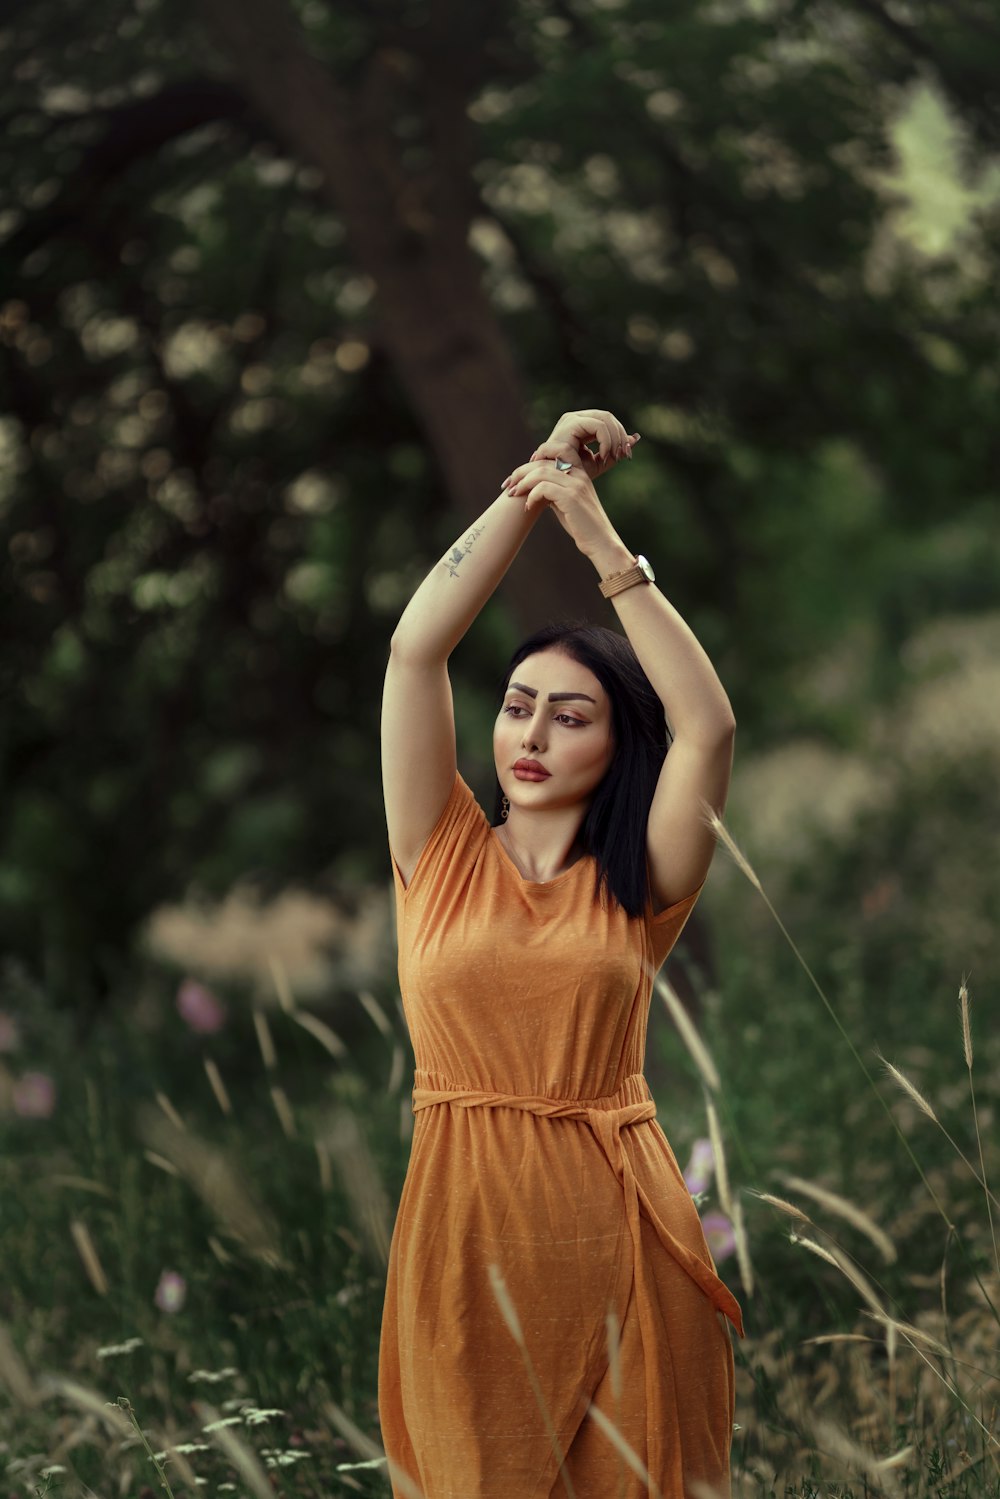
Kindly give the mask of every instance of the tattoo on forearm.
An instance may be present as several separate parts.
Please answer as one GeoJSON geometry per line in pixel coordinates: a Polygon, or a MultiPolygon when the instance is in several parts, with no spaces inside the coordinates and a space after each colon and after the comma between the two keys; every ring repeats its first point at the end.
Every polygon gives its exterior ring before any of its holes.
{"type": "Polygon", "coordinates": [[[471,551],[475,542],[484,531],[485,526],[477,525],[465,537],[463,543],[455,546],[443,560],[453,578],[458,576],[458,566],[471,551]]]}

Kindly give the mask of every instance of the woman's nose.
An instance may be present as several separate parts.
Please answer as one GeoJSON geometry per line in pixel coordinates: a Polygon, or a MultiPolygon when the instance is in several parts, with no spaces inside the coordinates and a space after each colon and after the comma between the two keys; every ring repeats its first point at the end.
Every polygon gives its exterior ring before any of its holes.
{"type": "Polygon", "coordinates": [[[522,745],[527,749],[542,749],[540,742],[541,730],[534,722],[529,720],[526,723],[522,739],[522,745]]]}

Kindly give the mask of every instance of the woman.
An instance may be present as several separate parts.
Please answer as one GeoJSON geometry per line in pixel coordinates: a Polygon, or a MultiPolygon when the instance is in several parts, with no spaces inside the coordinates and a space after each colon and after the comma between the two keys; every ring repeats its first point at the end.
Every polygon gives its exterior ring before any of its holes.
{"type": "Polygon", "coordinates": [[[402,1471],[428,1499],[599,1499],[728,1494],[734,1360],[726,1318],[743,1334],[740,1308],[717,1274],[682,1174],[660,1127],[642,1069],[652,981],[700,895],[715,847],[703,804],[723,813],[732,767],[734,719],[726,694],[698,641],[615,531],[597,498],[594,481],[640,441],[606,410],[566,414],[529,462],[514,470],[496,500],[416,590],[394,633],[384,688],[382,732],[384,795],[396,895],[401,993],[415,1056],[414,1135],[391,1245],[380,1346],[379,1409],[394,1496],[409,1494],[402,1471]],[[547,506],[593,566],[628,638],[597,627],[551,627],[524,644],[508,668],[493,738],[501,813],[493,827],[457,771],[454,715],[446,662],[547,506]],[[494,1292],[490,1266],[497,1266],[517,1313],[545,1411],[494,1292]],[[616,1426],[649,1475],[627,1467],[588,1406],[592,1403],[616,1426]],[[616,1396],[609,1358],[609,1315],[619,1336],[622,1384],[616,1396]]]}

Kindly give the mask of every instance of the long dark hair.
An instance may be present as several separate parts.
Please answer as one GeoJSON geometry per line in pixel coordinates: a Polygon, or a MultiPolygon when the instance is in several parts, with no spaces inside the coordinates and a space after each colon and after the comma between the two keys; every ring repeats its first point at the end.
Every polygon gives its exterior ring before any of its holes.
{"type": "MultiPolygon", "coordinates": [[[[661,702],[651,686],[628,639],[615,631],[580,620],[546,625],[517,647],[500,682],[497,707],[498,713],[514,669],[530,654],[555,647],[594,673],[610,698],[615,751],[611,764],[596,789],[579,832],[584,851],[596,858],[595,896],[606,905],[615,900],[631,918],[642,914],[651,898],[646,857],[646,824],[659,773],[672,739],[661,702]]],[[[493,823],[500,823],[502,790],[497,779],[493,823]]]]}

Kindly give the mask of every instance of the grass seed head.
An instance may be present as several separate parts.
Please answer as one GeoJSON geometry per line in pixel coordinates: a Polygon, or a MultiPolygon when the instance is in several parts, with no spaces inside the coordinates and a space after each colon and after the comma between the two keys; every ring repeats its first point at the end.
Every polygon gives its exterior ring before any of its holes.
{"type": "Polygon", "coordinates": [[[354,1112],[348,1107],[339,1105],[333,1111],[317,1135],[317,1148],[324,1148],[333,1159],[352,1207],[355,1221],[383,1265],[388,1263],[392,1226],[391,1206],[376,1162],[354,1112]]]}
{"type": "Polygon", "coordinates": [[[358,998],[380,1032],[387,1039],[392,1039],[393,1031],[391,1023],[383,1008],[369,991],[361,990],[358,994],[358,998]]]}
{"type": "Polygon", "coordinates": [[[753,1195],[762,1201],[774,1206],[789,1216],[805,1223],[811,1223],[809,1216],[798,1206],[782,1198],[770,1193],[751,1190],[753,1195]]]}
{"type": "Polygon", "coordinates": [[[959,995],[964,1055],[967,1068],[971,1071],[973,1063],[973,1053],[969,1007],[970,1002],[966,983],[964,978],[960,986],[959,995]]]}
{"type": "Polygon", "coordinates": [[[35,1386],[30,1372],[6,1327],[0,1324],[0,1382],[7,1387],[15,1402],[24,1407],[29,1408],[39,1403],[41,1397],[35,1386]]]}
{"type": "Polygon", "coordinates": [[[71,1234],[89,1279],[95,1290],[102,1296],[108,1295],[109,1285],[95,1246],[88,1230],[82,1220],[75,1219],[70,1222],[71,1234]]]}
{"type": "Polygon", "coordinates": [[[813,1431],[818,1450],[823,1450],[846,1465],[850,1469],[855,1469],[875,1479],[880,1485],[883,1492],[891,1496],[898,1496],[900,1491],[894,1475],[874,1453],[860,1446],[843,1429],[828,1421],[817,1418],[813,1431]]]}
{"type": "Polygon", "coordinates": [[[204,1068],[216,1099],[223,1114],[229,1116],[233,1113],[232,1103],[218,1067],[214,1059],[206,1056],[203,1060],[204,1068]]]}
{"type": "Polygon", "coordinates": [[[703,802],[703,812],[705,821],[725,847],[739,868],[758,891],[763,894],[761,882],[749,862],[736,843],[723,822],[709,805],[703,802]]]}
{"type": "Polygon", "coordinates": [[[279,1086],[271,1086],[270,1093],[273,1106],[285,1137],[290,1140],[295,1138],[296,1132],[293,1112],[284,1089],[279,1086]]]}
{"type": "Polygon", "coordinates": [[[812,1198],[862,1231],[881,1252],[886,1263],[894,1263],[898,1257],[896,1247],[888,1235],[872,1219],[869,1215],[849,1200],[819,1185],[793,1175],[786,1175],[781,1178],[786,1186],[812,1198]]]}
{"type": "Polygon", "coordinates": [[[657,977],[654,981],[655,988],[663,999],[680,1034],[707,1088],[717,1092],[721,1086],[719,1074],[711,1055],[676,992],[665,978],[657,977]]]}
{"type": "Polygon", "coordinates": [[[171,1162],[230,1233],[252,1253],[274,1266],[285,1263],[280,1250],[280,1236],[272,1215],[256,1201],[244,1172],[223,1148],[203,1142],[189,1132],[175,1129],[152,1110],[140,1109],[138,1134],[151,1149],[171,1162]]]}
{"type": "Polygon", "coordinates": [[[324,1022],[310,1012],[297,1008],[291,1012],[291,1018],[299,1025],[308,1032],[336,1059],[343,1059],[349,1055],[349,1050],[341,1038],[324,1022]]]}
{"type": "Polygon", "coordinates": [[[182,1118],[166,1094],[158,1089],[155,1093],[156,1101],[166,1116],[179,1131],[184,1131],[186,1127],[182,1118]]]}
{"type": "Polygon", "coordinates": [[[900,1334],[909,1341],[914,1340],[925,1344],[941,1357],[945,1359],[952,1359],[953,1353],[942,1342],[924,1330],[909,1323],[892,1318],[885,1314],[870,1313],[874,1319],[883,1324],[894,1334],[900,1334]]]}
{"type": "Polygon", "coordinates": [[[264,1012],[254,1007],[253,1014],[253,1020],[259,1047],[265,1067],[269,1071],[275,1068],[277,1061],[276,1053],[270,1029],[264,1012]]]}
{"type": "Polygon", "coordinates": [[[935,1123],[939,1123],[932,1107],[915,1086],[902,1072],[878,1053],[879,1059],[892,1077],[925,1114],[935,1123]]]}
{"type": "Polygon", "coordinates": [[[805,1238],[804,1235],[792,1234],[792,1244],[802,1244],[821,1259],[836,1267],[868,1304],[876,1315],[885,1318],[886,1312],[871,1283],[854,1262],[838,1249],[817,1244],[813,1238],[805,1238]]]}

